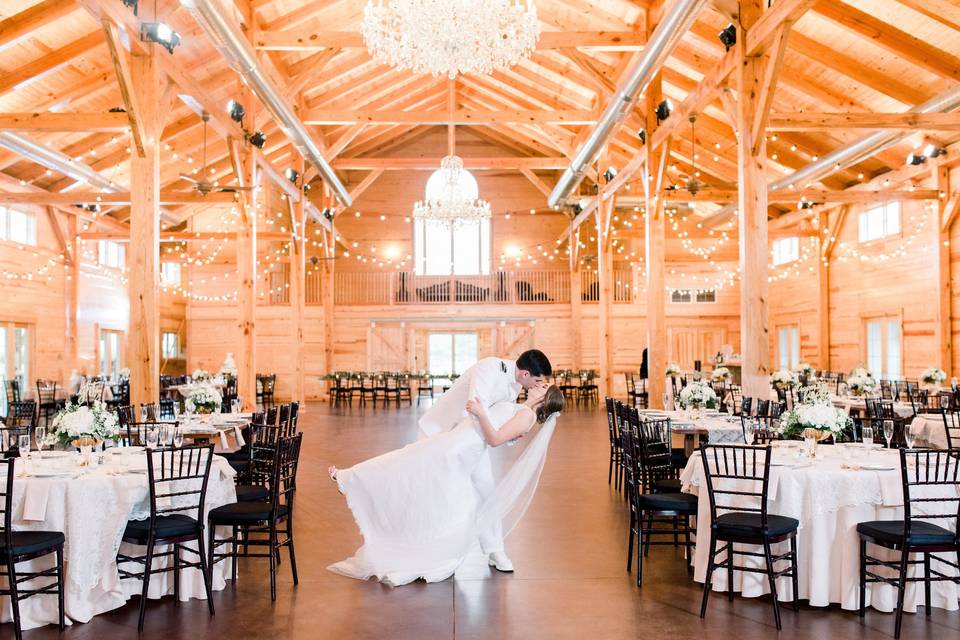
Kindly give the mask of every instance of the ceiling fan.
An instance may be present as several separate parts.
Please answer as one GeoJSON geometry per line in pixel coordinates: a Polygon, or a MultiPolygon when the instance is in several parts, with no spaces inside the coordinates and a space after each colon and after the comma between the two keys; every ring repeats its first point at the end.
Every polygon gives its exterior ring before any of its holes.
{"type": "Polygon", "coordinates": [[[680,178],[684,181],[680,184],[674,184],[666,189],[676,191],[685,190],[694,196],[699,192],[704,189],[707,185],[696,177],[697,172],[696,167],[696,150],[695,123],[698,115],[694,113],[689,116],[689,120],[691,124],[691,141],[692,145],[691,158],[691,170],[689,174],[685,174],[681,173],[680,178]]]}
{"type": "Polygon", "coordinates": [[[228,185],[222,185],[216,184],[206,179],[207,171],[206,161],[207,157],[207,129],[210,116],[208,112],[204,111],[200,114],[203,122],[203,155],[202,166],[200,170],[200,179],[198,180],[187,174],[180,173],[180,177],[185,180],[192,183],[197,192],[204,196],[214,191],[232,193],[243,191],[251,190],[252,186],[228,185]]]}

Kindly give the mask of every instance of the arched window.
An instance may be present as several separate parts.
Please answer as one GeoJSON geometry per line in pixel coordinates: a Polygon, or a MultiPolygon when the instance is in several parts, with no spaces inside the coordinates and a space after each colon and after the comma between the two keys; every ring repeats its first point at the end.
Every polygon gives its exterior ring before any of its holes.
{"type": "Polygon", "coordinates": [[[418,219],[414,223],[415,271],[416,275],[477,275],[490,273],[490,219],[466,222],[454,227],[442,222],[427,221],[418,219]]]}

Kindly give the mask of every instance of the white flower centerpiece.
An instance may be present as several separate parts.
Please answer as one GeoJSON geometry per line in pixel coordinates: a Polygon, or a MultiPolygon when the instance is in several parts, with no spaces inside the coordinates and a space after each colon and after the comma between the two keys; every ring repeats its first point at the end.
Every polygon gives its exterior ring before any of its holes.
{"type": "Polygon", "coordinates": [[[805,384],[809,384],[816,381],[816,369],[811,363],[801,362],[794,368],[794,372],[798,375],[798,380],[805,384]]]}
{"type": "Polygon", "coordinates": [[[817,442],[833,437],[837,438],[850,430],[852,426],[852,420],[842,411],[832,405],[829,394],[823,386],[804,387],[801,391],[802,402],[781,416],[779,432],[785,438],[801,437],[813,441],[808,455],[815,457],[817,442]]]}
{"type": "Polygon", "coordinates": [[[201,368],[196,368],[190,377],[194,383],[201,383],[210,381],[212,379],[212,375],[206,370],[201,368]]]}
{"type": "Polygon", "coordinates": [[[709,384],[703,381],[693,381],[686,386],[680,393],[679,398],[680,404],[683,409],[689,412],[691,419],[699,419],[704,409],[713,409],[717,407],[718,399],[714,391],[709,384]]]}
{"type": "Polygon", "coordinates": [[[221,377],[232,377],[236,378],[238,375],[238,369],[235,361],[232,352],[228,352],[222,365],[218,373],[221,377]]]}
{"type": "Polygon", "coordinates": [[[222,396],[214,387],[206,385],[201,385],[191,390],[185,399],[184,404],[187,413],[206,414],[210,414],[220,411],[222,404],[222,396]]]}
{"type": "Polygon", "coordinates": [[[711,373],[711,380],[718,382],[728,382],[731,378],[731,373],[728,367],[720,366],[713,369],[711,373]]]}
{"type": "Polygon", "coordinates": [[[849,393],[854,396],[858,397],[871,395],[877,389],[878,383],[867,370],[861,367],[852,370],[845,382],[849,393]]]}
{"type": "Polygon", "coordinates": [[[118,378],[121,380],[130,380],[131,370],[127,367],[122,367],[118,372],[118,378]]]}
{"type": "Polygon", "coordinates": [[[98,400],[89,405],[80,405],[69,403],[54,416],[51,429],[43,441],[48,445],[75,446],[86,452],[106,440],[115,440],[120,436],[119,423],[115,414],[109,411],[104,403],[98,400]]]}
{"type": "Polygon", "coordinates": [[[795,388],[799,385],[799,378],[798,373],[784,369],[774,372],[771,376],[771,382],[774,388],[784,390],[795,388]]]}
{"type": "Polygon", "coordinates": [[[677,378],[682,375],[682,371],[680,367],[677,363],[671,362],[666,366],[665,375],[669,378],[677,378]]]}
{"type": "Polygon", "coordinates": [[[939,390],[942,384],[946,379],[946,373],[941,369],[934,367],[930,367],[921,373],[920,379],[922,387],[928,390],[939,390]]]}

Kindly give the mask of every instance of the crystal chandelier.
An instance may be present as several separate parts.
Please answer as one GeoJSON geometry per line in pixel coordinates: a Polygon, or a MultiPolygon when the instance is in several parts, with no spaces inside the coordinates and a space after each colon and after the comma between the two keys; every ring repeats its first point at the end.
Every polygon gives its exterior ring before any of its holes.
{"type": "Polygon", "coordinates": [[[442,158],[440,169],[434,172],[427,182],[425,199],[415,203],[413,211],[414,218],[448,225],[452,227],[457,227],[491,217],[490,204],[479,198],[478,185],[475,178],[464,168],[462,159],[454,154],[442,158]]]}
{"type": "Polygon", "coordinates": [[[540,35],[540,24],[532,0],[395,0],[370,0],[365,8],[361,31],[365,44],[373,58],[379,62],[420,74],[431,73],[434,77],[444,74],[453,79],[459,73],[488,74],[497,70],[503,70],[530,56],[540,35]]]}

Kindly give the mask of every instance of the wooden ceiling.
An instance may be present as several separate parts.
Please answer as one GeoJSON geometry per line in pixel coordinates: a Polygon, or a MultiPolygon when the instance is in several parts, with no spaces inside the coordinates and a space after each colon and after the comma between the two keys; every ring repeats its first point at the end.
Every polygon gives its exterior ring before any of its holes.
{"type": "MultiPolygon", "coordinates": [[[[375,63],[364,48],[358,31],[366,0],[223,0],[233,7],[279,88],[286,94],[338,173],[352,191],[369,188],[381,170],[429,166],[436,158],[398,163],[403,148],[416,158],[416,140],[452,120],[502,149],[502,157],[480,163],[483,170],[522,174],[545,195],[605,107],[618,79],[644,45],[650,0],[535,0],[544,33],[532,57],[507,71],[455,79],[417,76],[375,63]]],[[[849,112],[891,114],[906,111],[960,82],[960,0],[819,0],[793,25],[772,105],[771,127],[791,129],[789,117],[777,121],[777,114],[849,112]]],[[[153,20],[154,8],[151,0],[140,0],[139,19],[120,0],[19,0],[0,4],[0,129],[13,130],[83,162],[124,188],[129,185],[129,132],[114,130],[118,118],[106,112],[124,104],[108,46],[102,16],[116,22],[121,32],[136,33],[138,20],[153,20]],[[21,114],[76,114],[67,132],[54,115],[25,126],[21,114]]],[[[182,35],[183,43],[170,55],[159,51],[174,85],[173,90],[189,99],[177,101],[162,136],[166,151],[161,175],[164,190],[186,190],[191,185],[178,176],[202,166],[203,124],[195,111],[196,103],[218,111],[207,135],[207,177],[212,180],[233,181],[224,128],[226,101],[242,97],[241,82],[177,0],[158,0],[155,14],[182,35]]],[[[689,123],[675,122],[668,180],[681,184],[695,167],[707,188],[728,194],[737,187],[737,146],[730,115],[730,93],[699,109],[694,150],[689,123]]],[[[663,94],[679,106],[725,55],[717,35],[734,18],[735,0],[716,0],[683,39],[663,71],[663,94]]],[[[869,128],[814,126],[813,122],[792,130],[768,131],[769,175],[775,179],[869,133],[869,128]]],[[[946,146],[958,139],[957,121],[921,121],[902,142],[861,162],[826,175],[815,187],[839,191],[896,170],[901,172],[907,154],[929,141],[946,146]]],[[[0,148],[0,187],[10,191],[33,188],[54,193],[69,188],[75,180],[0,148]]],[[[266,160],[277,172],[297,163],[296,150],[249,96],[244,127],[267,132],[266,160]]],[[[638,154],[641,114],[634,113],[609,144],[610,164],[622,167],[638,154]]],[[[211,203],[176,204],[172,225],[211,203]]],[[[771,215],[794,209],[790,204],[771,204],[771,215]]],[[[703,203],[705,217],[721,205],[703,203]]],[[[127,214],[121,206],[111,212],[122,221],[127,214]]]]}

